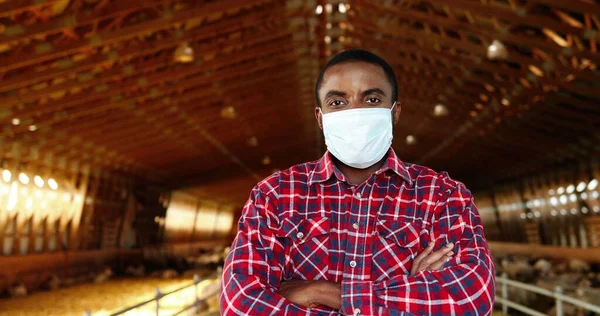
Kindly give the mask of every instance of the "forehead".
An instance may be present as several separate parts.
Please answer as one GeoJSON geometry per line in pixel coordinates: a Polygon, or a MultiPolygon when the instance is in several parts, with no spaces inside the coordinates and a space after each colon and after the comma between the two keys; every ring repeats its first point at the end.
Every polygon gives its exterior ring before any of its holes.
{"type": "Polygon", "coordinates": [[[351,92],[347,90],[361,90],[373,88],[378,88],[388,92],[391,90],[391,86],[388,81],[384,71],[380,66],[365,62],[359,61],[350,61],[335,65],[326,70],[320,92],[328,90],[341,90],[347,92],[351,92]]]}

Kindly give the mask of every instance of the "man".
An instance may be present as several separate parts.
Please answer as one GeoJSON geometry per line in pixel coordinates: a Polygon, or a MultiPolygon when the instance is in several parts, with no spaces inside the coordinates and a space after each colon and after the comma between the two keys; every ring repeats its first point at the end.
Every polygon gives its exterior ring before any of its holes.
{"type": "Polygon", "coordinates": [[[238,233],[224,267],[220,312],[224,315],[397,315],[405,314],[426,315],[482,315],[491,313],[494,297],[494,268],[484,235],[482,224],[471,194],[463,184],[452,179],[445,173],[437,173],[425,167],[402,162],[391,148],[393,127],[399,120],[401,109],[397,99],[397,82],[392,68],[378,56],[363,50],[349,50],[334,56],[323,68],[316,84],[316,119],[323,130],[328,151],[320,160],[303,164],[278,172],[262,181],[253,189],[240,219],[238,233]]]}

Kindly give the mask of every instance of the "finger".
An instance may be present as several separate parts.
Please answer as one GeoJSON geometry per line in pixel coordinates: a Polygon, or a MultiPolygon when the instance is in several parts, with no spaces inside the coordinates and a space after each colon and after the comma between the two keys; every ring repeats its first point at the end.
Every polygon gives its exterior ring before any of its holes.
{"type": "Polygon", "coordinates": [[[411,274],[415,274],[419,269],[422,260],[430,254],[433,249],[434,245],[434,242],[430,242],[428,246],[418,255],[417,256],[413,262],[413,264],[411,270],[411,274]]]}
{"type": "Polygon", "coordinates": [[[432,252],[434,247],[434,243],[432,242],[430,242],[426,248],[419,254],[417,256],[414,261],[414,263],[419,263],[432,252]]]}
{"type": "Polygon", "coordinates": [[[442,269],[446,262],[447,262],[452,259],[452,257],[454,254],[454,252],[452,251],[450,252],[438,260],[430,265],[427,269],[428,270],[433,271],[442,269]]]}
{"type": "Polygon", "coordinates": [[[444,247],[430,254],[420,263],[419,272],[428,268],[432,263],[436,262],[443,257],[448,253],[452,251],[453,247],[453,243],[449,243],[444,247]]]}

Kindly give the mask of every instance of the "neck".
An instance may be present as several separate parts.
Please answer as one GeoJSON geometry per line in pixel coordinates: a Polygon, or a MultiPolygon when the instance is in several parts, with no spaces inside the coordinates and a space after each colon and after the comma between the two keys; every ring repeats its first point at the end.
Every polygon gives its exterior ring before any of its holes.
{"type": "Polygon", "coordinates": [[[387,155],[385,156],[378,162],[372,166],[365,169],[359,169],[346,165],[340,161],[332,155],[331,156],[335,164],[348,180],[349,183],[355,185],[359,185],[366,181],[372,174],[381,168],[387,158],[387,155]]]}

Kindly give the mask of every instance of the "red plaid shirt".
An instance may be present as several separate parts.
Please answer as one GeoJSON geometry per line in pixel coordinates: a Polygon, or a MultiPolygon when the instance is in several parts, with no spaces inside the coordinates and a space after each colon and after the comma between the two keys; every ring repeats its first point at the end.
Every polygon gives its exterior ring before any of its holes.
{"type": "Polygon", "coordinates": [[[252,191],[239,222],[239,230],[225,265],[221,298],[221,315],[387,315],[482,315],[491,313],[495,294],[494,267],[486,241],[481,220],[471,194],[462,183],[453,180],[445,173],[437,173],[427,168],[401,162],[391,148],[384,165],[365,182],[359,185],[351,185],[335,165],[328,154],[318,161],[299,165],[274,174],[258,184],[252,191]],[[276,293],[281,281],[290,279],[309,280],[325,280],[341,283],[342,293],[342,309],[307,308],[296,305],[276,293]],[[410,276],[412,261],[431,241],[435,242],[435,250],[450,242],[455,244],[455,256],[441,270],[421,272],[410,276]]]}

